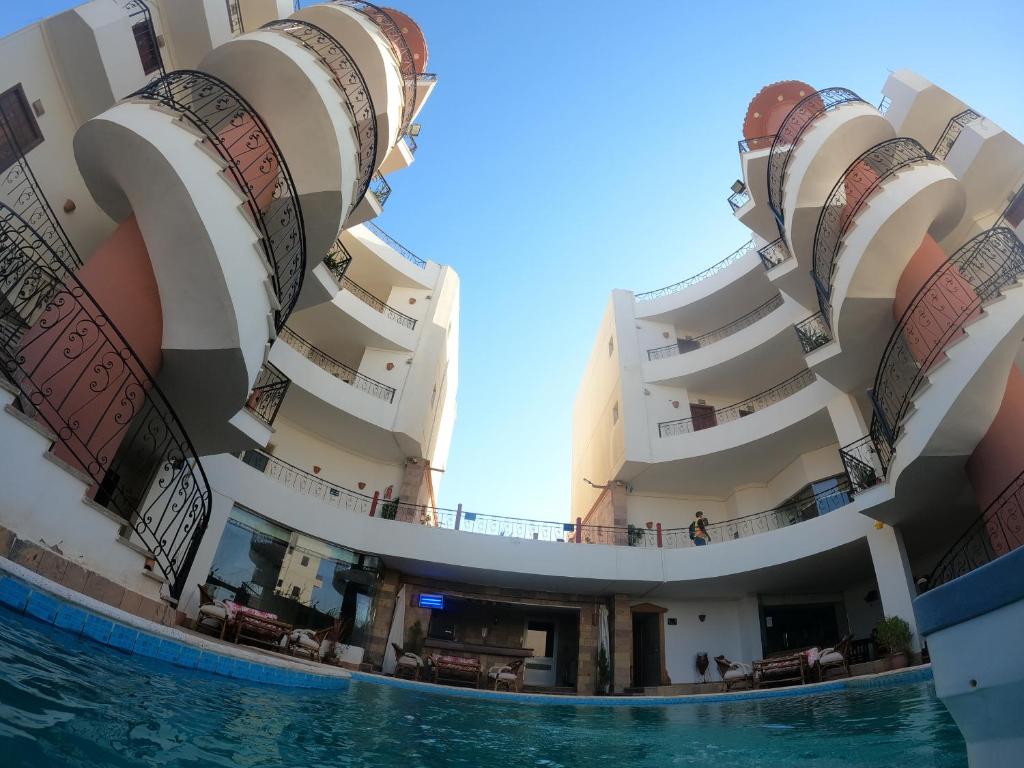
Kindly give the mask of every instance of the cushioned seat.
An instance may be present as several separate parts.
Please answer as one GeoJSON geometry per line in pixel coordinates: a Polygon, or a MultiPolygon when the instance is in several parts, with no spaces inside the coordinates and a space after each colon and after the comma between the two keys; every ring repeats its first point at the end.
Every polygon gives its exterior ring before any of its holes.
{"type": "Polygon", "coordinates": [[[833,664],[835,663],[842,664],[844,660],[843,655],[835,651],[830,651],[832,652],[823,653],[819,659],[819,663],[824,664],[833,664]]]}
{"type": "Polygon", "coordinates": [[[222,603],[214,603],[213,604],[203,605],[199,607],[199,613],[201,616],[223,620],[227,620],[228,616],[228,610],[222,603]]]}

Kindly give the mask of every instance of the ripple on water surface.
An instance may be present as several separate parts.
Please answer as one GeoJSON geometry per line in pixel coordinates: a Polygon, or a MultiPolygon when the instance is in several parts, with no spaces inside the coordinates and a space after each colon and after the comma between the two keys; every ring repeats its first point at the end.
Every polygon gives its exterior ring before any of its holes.
{"type": "Polygon", "coordinates": [[[503,768],[595,766],[605,764],[626,767],[666,766],[855,768],[967,768],[962,737],[928,683],[770,700],[611,708],[517,705],[452,698],[365,683],[334,691],[265,687],[172,667],[147,659],[126,656],[0,608],[0,764],[7,768],[139,766],[340,766],[378,766],[503,768]]]}

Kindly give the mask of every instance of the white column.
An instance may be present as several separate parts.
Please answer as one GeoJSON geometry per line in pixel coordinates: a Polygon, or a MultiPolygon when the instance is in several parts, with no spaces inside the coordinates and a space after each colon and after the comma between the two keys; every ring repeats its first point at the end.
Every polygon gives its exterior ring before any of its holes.
{"type": "Polygon", "coordinates": [[[213,490],[211,516],[179,599],[178,609],[193,617],[197,614],[199,605],[198,584],[205,584],[215,555],[234,504],[233,500],[213,490]]]}
{"type": "Polygon", "coordinates": [[[754,660],[763,659],[760,610],[757,596],[748,596],[741,599],[738,606],[740,635],[741,658],[733,661],[742,661],[748,663],[754,660]]]}
{"type": "Polygon", "coordinates": [[[909,623],[912,634],[912,650],[917,653],[921,647],[912,601],[916,593],[913,576],[902,537],[899,531],[885,524],[882,528],[872,530],[867,538],[885,617],[899,616],[909,623]]]}
{"type": "Polygon", "coordinates": [[[862,416],[860,409],[852,396],[846,393],[842,393],[831,400],[828,404],[827,408],[841,446],[845,446],[859,439],[868,433],[868,428],[862,416]]]}

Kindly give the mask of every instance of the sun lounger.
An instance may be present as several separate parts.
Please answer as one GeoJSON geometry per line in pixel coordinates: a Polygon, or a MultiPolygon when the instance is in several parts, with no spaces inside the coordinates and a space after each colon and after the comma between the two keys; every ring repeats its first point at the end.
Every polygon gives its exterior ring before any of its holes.
{"type": "Polygon", "coordinates": [[[744,682],[751,686],[753,682],[753,671],[751,665],[744,663],[734,663],[727,659],[723,654],[714,658],[721,678],[723,683],[724,690],[729,691],[733,685],[744,682]]]}

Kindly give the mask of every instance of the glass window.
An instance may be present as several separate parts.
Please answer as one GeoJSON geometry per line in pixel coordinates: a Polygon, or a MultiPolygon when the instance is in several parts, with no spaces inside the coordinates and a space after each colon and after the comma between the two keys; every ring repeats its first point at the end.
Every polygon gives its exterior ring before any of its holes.
{"type": "Polygon", "coordinates": [[[144,74],[148,75],[160,69],[161,63],[161,58],[155,33],[150,19],[146,19],[133,25],[132,29],[144,74]]]}
{"type": "Polygon", "coordinates": [[[0,130],[0,171],[5,170],[15,163],[19,155],[18,148],[23,155],[43,142],[43,137],[26,97],[22,86],[19,84],[0,94],[0,109],[6,119],[7,130],[0,130]]]}

